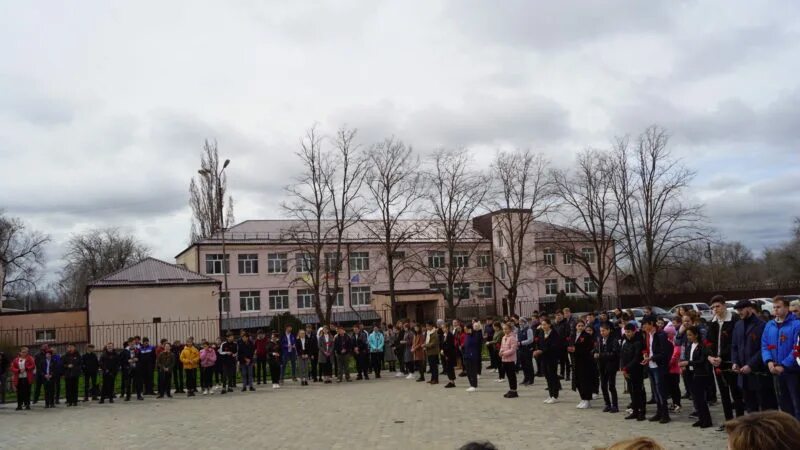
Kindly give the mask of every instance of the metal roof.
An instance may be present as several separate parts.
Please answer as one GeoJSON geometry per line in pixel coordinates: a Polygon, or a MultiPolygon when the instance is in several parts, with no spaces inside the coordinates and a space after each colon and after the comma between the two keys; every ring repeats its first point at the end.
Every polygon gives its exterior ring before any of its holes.
{"type": "Polygon", "coordinates": [[[148,257],[134,264],[112,273],[89,284],[90,287],[131,286],[164,285],[218,284],[218,280],[203,275],[189,270],[185,268],[150,257],[148,257]]]}

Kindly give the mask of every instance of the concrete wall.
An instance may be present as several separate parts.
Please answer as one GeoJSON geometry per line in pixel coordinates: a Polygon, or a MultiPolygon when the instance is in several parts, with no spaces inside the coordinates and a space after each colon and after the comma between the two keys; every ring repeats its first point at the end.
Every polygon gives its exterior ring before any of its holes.
{"type": "Polygon", "coordinates": [[[88,303],[92,343],[99,347],[113,341],[118,347],[123,339],[137,335],[150,337],[152,343],[161,338],[185,340],[189,335],[199,339],[214,339],[219,335],[218,286],[207,285],[189,285],[146,287],[121,287],[95,288],[90,291],[88,303]],[[154,319],[160,319],[160,323],[154,323],[154,319]]]}
{"type": "Polygon", "coordinates": [[[36,346],[46,343],[54,345],[69,343],[80,343],[87,342],[88,338],[87,319],[86,310],[82,310],[14,313],[0,314],[0,342],[8,345],[17,346],[25,345],[30,346],[36,346]],[[42,340],[42,333],[47,338],[42,340]],[[41,333],[45,330],[49,332],[41,333]]]}

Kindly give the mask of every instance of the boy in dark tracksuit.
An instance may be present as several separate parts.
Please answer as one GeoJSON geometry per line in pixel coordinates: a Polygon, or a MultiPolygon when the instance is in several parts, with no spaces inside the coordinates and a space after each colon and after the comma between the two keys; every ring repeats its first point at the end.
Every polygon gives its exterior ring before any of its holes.
{"type": "Polygon", "coordinates": [[[121,353],[120,358],[123,370],[127,375],[128,382],[123,387],[123,394],[125,397],[125,401],[130,401],[132,390],[135,390],[136,394],[138,400],[143,400],[142,392],[143,388],[142,372],[140,360],[140,350],[131,344],[121,353]]]}
{"type": "Polygon", "coordinates": [[[173,383],[176,390],[175,393],[185,393],[184,388],[184,372],[183,365],[180,359],[180,355],[183,350],[184,346],[179,340],[175,340],[172,345],[171,350],[174,356],[175,364],[173,375],[173,383]]]}
{"type": "Polygon", "coordinates": [[[66,403],[68,407],[78,406],[78,384],[82,371],[82,359],[80,355],[73,344],[69,344],[68,349],[62,358],[63,373],[65,380],[65,385],[66,403]]]}
{"type": "Polygon", "coordinates": [[[149,338],[146,337],[142,339],[142,344],[138,351],[139,355],[138,356],[139,360],[137,364],[139,377],[142,381],[145,395],[155,395],[153,375],[154,376],[156,354],[155,349],[149,342],[149,338]]]}
{"type": "Polygon", "coordinates": [[[641,338],[637,335],[635,326],[629,323],[625,327],[625,337],[621,346],[620,353],[620,361],[621,369],[628,384],[628,389],[631,397],[632,411],[625,419],[630,420],[644,421],[646,419],[645,402],[645,395],[643,377],[644,373],[642,364],[643,358],[643,344],[641,338]]]}
{"type": "Polygon", "coordinates": [[[604,412],[608,412],[615,413],[619,412],[618,405],[618,399],[616,387],[616,374],[619,369],[620,362],[619,347],[619,343],[617,339],[611,332],[611,325],[604,321],[600,326],[600,336],[597,342],[596,355],[601,383],[601,388],[605,403],[605,407],[604,412]]]}
{"type": "Polygon", "coordinates": [[[235,343],[233,333],[229,332],[226,337],[227,340],[222,345],[219,352],[219,356],[218,360],[221,360],[223,372],[221,393],[232,392],[235,385],[236,373],[236,360],[238,351],[236,341],[235,343]]]}
{"type": "Polygon", "coordinates": [[[91,393],[92,400],[97,400],[98,393],[97,380],[97,376],[99,368],[99,360],[96,354],[94,345],[90,344],[87,347],[87,351],[82,356],[82,370],[84,378],[84,402],[88,401],[91,393]]]}
{"type": "Polygon", "coordinates": [[[361,379],[369,380],[369,356],[368,335],[359,325],[355,325],[353,331],[354,349],[356,358],[357,380],[363,380],[361,379]]]}
{"type": "Polygon", "coordinates": [[[45,403],[45,408],[55,408],[54,400],[55,394],[54,381],[56,378],[58,371],[56,360],[53,357],[52,352],[48,350],[44,355],[44,358],[39,361],[37,365],[37,374],[40,375],[44,389],[45,403]]]}
{"type": "Polygon", "coordinates": [[[102,372],[102,390],[99,403],[103,404],[105,399],[108,399],[110,403],[114,403],[114,392],[116,376],[120,366],[120,357],[114,349],[112,343],[108,343],[99,360],[99,365],[102,372]]]}
{"type": "MultiPolygon", "coordinates": [[[[265,352],[272,382],[272,388],[280,388],[281,351],[281,346],[278,331],[272,331],[271,338],[265,345],[265,352]]],[[[265,375],[264,383],[266,384],[266,377],[265,375]]]]}

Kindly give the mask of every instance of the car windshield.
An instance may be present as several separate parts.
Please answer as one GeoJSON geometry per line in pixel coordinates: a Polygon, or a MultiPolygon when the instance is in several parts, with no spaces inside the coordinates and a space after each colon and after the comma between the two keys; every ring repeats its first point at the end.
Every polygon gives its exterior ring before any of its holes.
{"type": "Polygon", "coordinates": [[[702,304],[697,304],[698,309],[702,311],[706,311],[710,310],[710,307],[708,305],[704,304],[700,303],[702,304]]]}

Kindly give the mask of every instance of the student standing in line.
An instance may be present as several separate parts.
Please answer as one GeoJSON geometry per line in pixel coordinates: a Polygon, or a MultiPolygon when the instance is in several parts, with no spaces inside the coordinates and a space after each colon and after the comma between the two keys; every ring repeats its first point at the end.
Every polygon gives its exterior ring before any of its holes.
{"type": "Polygon", "coordinates": [[[36,363],[33,357],[30,356],[28,347],[21,347],[18,355],[13,360],[11,364],[12,377],[12,382],[17,392],[17,411],[24,409],[30,410],[31,398],[31,385],[36,375],[36,363]]]}
{"type": "Polygon", "coordinates": [[[538,357],[543,366],[542,369],[546,379],[547,383],[549,397],[543,403],[550,404],[557,403],[561,387],[560,380],[558,376],[558,367],[563,351],[562,349],[564,340],[555,330],[550,319],[545,318],[541,320],[541,329],[534,338],[534,355],[538,357]]]}
{"type": "Polygon", "coordinates": [[[45,358],[40,363],[36,370],[40,373],[44,381],[45,408],[55,408],[54,398],[55,394],[54,387],[54,380],[56,376],[57,369],[52,350],[48,350],[45,354],[45,358]]]}
{"type": "Polygon", "coordinates": [[[308,350],[308,361],[309,377],[312,381],[316,382],[320,380],[318,369],[318,356],[319,350],[317,333],[315,333],[312,325],[308,324],[306,327],[306,335],[308,350]]]}
{"type": "Polygon", "coordinates": [[[87,351],[83,354],[81,363],[84,381],[84,396],[83,401],[87,402],[91,394],[91,400],[97,400],[99,390],[97,383],[97,377],[99,370],[99,360],[97,355],[95,352],[95,346],[90,343],[87,347],[87,351]]]}
{"type": "Polygon", "coordinates": [[[432,322],[428,322],[426,325],[426,334],[424,344],[424,348],[427,358],[428,366],[430,367],[431,379],[428,384],[434,385],[438,384],[439,371],[438,368],[440,348],[438,334],[432,322]]]}
{"type": "Polygon", "coordinates": [[[631,413],[624,419],[631,420],[644,421],[646,412],[644,385],[644,368],[642,364],[644,348],[642,340],[636,331],[636,326],[628,322],[624,327],[624,340],[620,349],[620,360],[621,370],[628,384],[628,389],[631,400],[631,413]]]}
{"type": "Polygon", "coordinates": [[[217,357],[216,352],[211,346],[209,342],[204,340],[202,343],[202,348],[200,352],[201,390],[203,395],[207,395],[212,393],[213,381],[213,374],[214,374],[217,357]]]}
{"type": "Polygon", "coordinates": [[[336,356],[336,363],[338,368],[337,377],[337,382],[342,382],[344,376],[347,382],[351,382],[349,370],[349,364],[353,350],[353,344],[352,340],[345,332],[343,327],[339,326],[337,330],[337,334],[334,340],[334,352],[336,356]]]}
{"type": "Polygon", "coordinates": [[[184,347],[180,340],[175,340],[171,346],[171,350],[174,356],[175,365],[173,370],[172,381],[175,388],[175,393],[185,393],[184,386],[185,372],[180,357],[184,347]]]}
{"type": "Polygon", "coordinates": [[[454,334],[451,331],[449,323],[445,322],[442,325],[442,332],[441,351],[440,351],[442,358],[443,372],[448,378],[448,383],[443,387],[448,388],[452,388],[456,387],[455,382],[456,381],[455,368],[457,360],[457,348],[454,334]]]}
{"type": "Polygon", "coordinates": [[[305,330],[301,329],[298,333],[295,341],[298,363],[298,367],[301,386],[307,386],[308,384],[307,380],[309,373],[309,366],[310,362],[309,357],[309,339],[306,335],[305,330]]]}
{"type": "Polygon", "coordinates": [[[266,344],[266,349],[268,360],[268,365],[273,389],[280,389],[280,385],[281,355],[281,347],[279,335],[277,331],[272,331],[270,341],[266,344]]]}
{"type": "Polygon", "coordinates": [[[503,324],[503,335],[499,352],[504,369],[505,374],[509,384],[509,391],[503,396],[506,398],[518,398],[517,387],[516,366],[517,352],[519,344],[517,338],[510,325],[506,324],[503,324]]]}
{"type": "Polygon", "coordinates": [[[605,404],[604,412],[619,413],[616,385],[616,375],[619,369],[620,356],[619,353],[619,344],[616,338],[612,336],[611,330],[612,326],[609,322],[604,321],[600,325],[600,336],[595,354],[596,359],[601,380],[601,388],[605,404]]]}
{"type": "Polygon", "coordinates": [[[335,357],[333,348],[334,338],[331,333],[329,328],[326,324],[322,329],[321,334],[318,339],[318,354],[319,368],[322,379],[325,384],[331,384],[332,370],[331,367],[335,357]]]}
{"type": "Polygon", "coordinates": [[[705,345],[700,342],[700,332],[697,327],[692,326],[687,331],[687,337],[690,343],[690,351],[686,361],[680,362],[680,365],[693,373],[692,380],[692,394],[695,410],[698,416],[698,421],[693,424],[692,427],[708,428],[712,426],[712,421],[706,395],[706,390],[709,385],[708,381],[711,376],[712,368],[708,360],[708,351],[705,345]]]}
{"type": "Polygon", "coordinates": [[[237,352],[242,378],[242,393],[248,390],[255,391],[253,384],[253,369],[255,350],[255,346],[248,332],[244,332],[238,346],[237,352]]]}
{"type": "Polygon", "coordinates": [[[462,361],[466,370],[469,387],[466,392],[474,392],[478,390],[478,367],[481,363],[481,340],[474,331],[472,325],[468,323],[464,325],[464,344],[462,354],[462,361]]]}
{"type": "Polygon", "coordinates": [[[148,337],[144,337],[138,352],[139,353],[138,362],[139,376],[143,383],[144,391],[144,395],[155,395],[153,378],[155,366],[155,348],[150,343],[148,337]]]}
{"type": "Polygon", "coordinates": [[[123,386],[125,401],[129,401],[133,390],[135,391],[137,400],[143,400],[143,392],[142,369],[139,368],[139,354],[140,350],[136,347],[135,343],[131,342],[121,355],[121,359],[124,363],[124,369],[128,374],[128,381],[127,386],[123,386]]]}
{"type": "Polygon", "coordinates": [[[415,370],[418,370],[420,375],[416,382],[425,382],[425,367],[423,363],[425,356],[425,348],[424,350],[425,337],[418,323],[414,328],[412,350],[415,370]]]}
{"type": "Polygon", "coordinates": [[[162,398],[166,395],[167,397],[172,398],[171,391],[171,381],[175,364],[175,357],[171,350],[171,345],[165,342],[163,345],[163,349],[156,358],[156,365],[159,372],[158,381],[159,381],[157,398],[162,398]]]}
{"type": "Polygon", "coordinates": [[[221,361],[223,372],[221,393],[224,394],[227,392],[233,392],[233,387],[235,383],[236,373],[236,363],[237,345],[234,341],[234,336],[232,332],[228,331],[225,342],[221,344],[218,361],[221,359],[221,361]]]}
{"type": "Polygon", "coordinates": [[[186,389],[188,397],[195,396],[197,389],[196,390],[197,378],[197,371],[200,361],[200,357],[198,349],[195,347],[193,337],[186,338],[187,339],[180,357],[186,377],[186,389]]]}
{"type": "Polygon", "coordinates": [[[578,409],[586,409],[591,407],[592,391],[594,386],[593,373],[591,368],[595,363],[593,359],[592,353],[594,349],[594,341],[592,335],[586,331],[587,326],[584,322],[579,320],[576,324],[576,334],[574,339],[570,343],[568,350],[572,355],[574,363],[574,372],[573,376],[576,384],[577,389],[580,395],[581,401],[577,406],[578,409]]]}
{"type": "Polygon", "coordinates": [[[369,355],[371,367],[376,379],[381,377],[381,369],[383,358],[385,342],[385,337],[377,325],[375,325],[372,332],[369,334],[368,339],[369,355]]]}
{"type": "Polygon", "coordinates": [[[286,325],[285,329],[280,341],[281,345],[281,383],[283,383],[287,365],[291,365],[292,381],[297,382],[296,371],[296,365],[297,355],[295,345],[296,347],[296,338],[292,331],[292,325],[286,325]]]}
{"type": "Polygon", "coordinates": [[[257,385],[261,385],[262,383],[266,384],[268,376],[267,371],[267,357],[266,346],[269,341],[263,330],[259,329],[257,332],[257,336],[254,343],[255,345],[255,381],[257,385]]]}
{"type": "Polygon", "coordinates": [[[65,381],[65,385],[66,403],[68,407],[78,406],[78,384],[82,371],[82,361],[81,356],[77,351],[74,344],[67,344],[67,351],[62,359],[63,372],[65,381]]]}
{"type": "MultiPolygon", "coordinates": [[[[395,372],[397,359],[397,331],[391,323],[387,325],[387,329],[384,333],[384,352],[383,359],[387,364],[387,368],[388,372],[395,372]]],[[[395,375],[396,377],[399,370],[395,375]]]]}
{"type": "Polygon", "coordinates": [[[415,370],[414,365],[415,361],[413,348],[415,333],[408,321],[403,324],[404,329],[404,333],[403,337],[400,341],[400,343],[403,347],[404,351],[403,355],[404,369],[404,373],[406,373],[406,379],[411,380],[415,378],[414,373],[415,370]]]}
{"type": "Polygon", "coordinates": [[[114,343],[108,342],[99,359],[99,365],[102,376],[102,387],[99,404],[103,404],[106,398],[110,403],[114,403],[114,395],[116,375],[119,370],[120,364],[120,357],[114,349],[114,343]]]}

